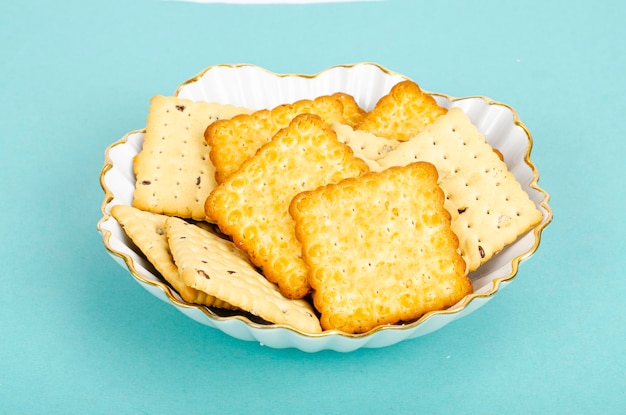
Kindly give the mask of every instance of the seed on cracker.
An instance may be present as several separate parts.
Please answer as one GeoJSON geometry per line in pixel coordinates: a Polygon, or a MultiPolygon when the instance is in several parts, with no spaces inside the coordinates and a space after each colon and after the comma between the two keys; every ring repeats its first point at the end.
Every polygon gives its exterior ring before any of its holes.
{"type": "Polygon", "coordinates": [[[348,146],[339,142],[333,130],[326,127],[321,117],[311,114],[303,114],[298,116],[284,129],[232,174],[211,193],[205,205],[207,215],[218,224],[222,232],[232,237],[237,246],[246,251],[254,264],[260,267],[267,278],[278,285],[284,296],[291,298],[303,298],[310,290],[307,278],[307,269],[301,258],[301,247],[295,237],[293,220],[289,215],[288,208],[292,198],[302,191],[314,189],[322,185],[337,182],[345,178],[357,176],[369,170],[366,163],[354,155],[348,146]]]}
{"type": "Polygon", "coordinates": [[[444,195],[437,183],[437,171],[430,163],[414,163],[407,166],[391,168],[379,173],[374,172],[302,193],[295,197],[290,206],[290,213],[295,221],[297,239],[302,243],[303,258],[309,269],[309,280],[312,287],[314,304],[321,314],[320,320],[324,330],[334,329],[349,333],[363,333],[381,325],[412,321],[430,311],[444,309],[455,304],[473,290],[465,270],[465,263],[457,251],[458,241],[450,226],[450,215],[443,207],[444,195]]]}
{"type": "Polygon", "coordinates": [[[439,106],[432,96],[423,92],[415,82],[407,80],[395,85],[388,94],[382,97],[371,111],[367,112],[362,120],[354,129],[368,131],[380,137],[390,138],[400,141],[405,141],[422,130],[426,126],[430,124],[436,119],[448,111],[444,108],[439,106]]]}
{"type": "Polygon", "coordinates": [[[470,272],[476,269],[505,247],[541,221],[542,215],[505,164],[461,109],[453,108],[418,135],[399,145],[396,150],[389,153],[377,162],[382,168],[403,165],[416,161],[428,161],[436,166],[440,176],[439,183],[446,195],[446,209],[452,214],[452,228],[459,238],[461,252],[470,272]]]}
{"type": "Polygon", "coordinates": [[[319,321],[309,303],[303,300],[291,300],[282,296],[275,285],[266,280],[251,263],[242,258],[234,244],[200,228],[189,224],[179,218],[171,217],[166,220],[166,234],[174,260],[178,267],[183,281],[191,287],[224,301],[261,318],[271,323],[287,325],[305,333],[321,333],[319,321]]]}
{"type": "Polygon", "coordinates": [[[215,170],[209,159],[209,148],[204,139],[204,132],[209,124],[214,121],[250,111],[243,108],[215,103],[197,102],[176,97],[156,96],[151,99],[143,145],[141,150],[134,160],[134,170],[136,177],[136,183],[133,199],[133,206],[145,211],[201,220],[205,219],[203,206],[207,196],[216,185],[215,178],[215,170]]]}
{"type": "Polygon", "coordinates": [[[211,124],[206,130],[204,136],[211,148],[210,153],[210,158],[215,168],[215,178],[218,184],[223,182],[227,177],[238,169],[245,160],[253,156],[260,147],[270,141],[279,130],[288,126],[292,119],[299,114],[312,113],[319,115],[327,124],[336,122],[347,123],[343,113],[350,119],[354,119],[357,110],[346,102],[350,101],[351,96],[339,94],[335,96],[321,96],[311,100],[300,100],[294,103],[280,105],[270,110],[260,110],[253,113],[234,117],[228,120],[222,120],[211,124]]]}
{"type": "Polygon", "coordinates": [[[177,267],[173,261],[166,236],[165,227],[167,216],[143,211],[126,205],[116,205],[111,208],[111,215],[117,220],[124,231],[133,242],[141,251],[160,274],[185,301],[192,303],[222,308],[232,309],[233,307],[221,300],[186,285],[182,280],[177,267]]]}

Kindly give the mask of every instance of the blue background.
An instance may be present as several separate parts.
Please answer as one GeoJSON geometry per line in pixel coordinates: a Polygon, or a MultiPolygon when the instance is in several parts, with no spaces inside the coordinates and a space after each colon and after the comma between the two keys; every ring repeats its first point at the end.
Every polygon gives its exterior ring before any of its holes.
{"type": "Polygon", "coordinates": [[[396,1],[307,5],[208,5],[152,0],[92,2],[78,1],[6,2],[0,3],[0,282],[0,413],[31,414],[292,413],[425,413],[434,414],[625,413],[625,257],[623,253],[625,226],[624,156],[626,148],[625,2],[396,1]],[[365,349],[346,354],[331,352],[309,354],[293,350],[275,350],[234,339],[190,320],[146,292],[108,256],[96,229],[103,194],[98,181],[106,147],[128,131],[143,128],[150,96],[173,93],[179,83],[216,63],[252,63],[280,73],[316,73],[334,64],[371,61],[411,77],[425,89],[455,96],[484,95],[513,106],[534,136],[533,159],[541,173],[540,185],[550,193],[554,219],[544,232],[538,253],[521,265],[517,279],[480,310],[432,334],[383,349],[365,349]]]}

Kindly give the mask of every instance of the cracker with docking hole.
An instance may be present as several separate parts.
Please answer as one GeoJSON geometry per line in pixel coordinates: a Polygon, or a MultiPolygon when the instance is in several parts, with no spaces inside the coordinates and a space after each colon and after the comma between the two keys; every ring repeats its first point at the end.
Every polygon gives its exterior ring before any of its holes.
{"type": "Polygon", "coordinates": [[[134,170],[136,177],[136,183],[133,199],[133,206],[145,211],[200,220],[205,220],[204,203],[209,193],[216,186],[215,177],[215,170],[209,159],[209,148],[204,139],[204,132],[209,124],[218,119],[230,118],[235,115],[250,112],[248,109],[215,103],[199,102],[168,96],[154,96],[150,102],[143,147],[134,160],[134,170]]]}
{"type": "Polygon", "coordinates": [[[165,223],[168,216],[144,211],[126,205],[116,205],[111,208],[111,214],[118,222],[124,231],[166,281],[173,287],[186,302],[228,309],[234,308],[225,302],[207,294],[187,286],[182,280],[177,267],[173,260],[166,236],[165,223]]]}
{"type": "MultiPolygon", "coordinates": [[[[354,113],[356,109],[343,102],[350,101],[352,97],[346,94],[331,96],[321,96],[311,100],[300,100],[291,104],[280,105],[270,110],[266,109],[257,111],[251,114],[240,115],[228,120],[221,120],[210,125],[206,130],[204,136],[211,148],[210,153],[210,158],[215,168],[215,178],[218,184],[223,182],[227,177],[238,169],[245,160],[253,156],[260,147],[270,141],[279,130],[288,126],[290,122],[295,116],[305,113],[313,113],[318,115],[328,124],[336,122],[347,123],[344,117],[344,110],[349,119],[355,118],[354,113]]],[[[358,107],[355,101],[354,106],[358,107]]]]}
{"type": "Polygon", "coordinates": [[[435,165],[439,173],[439,183],[446,195],[446,209],[452,214],[452,228],[459,238],[461,252],[470,272],[475,270],[507,245],[528,231],[542,219],[542,215],[515,177],[462,110],[454,107],[419,134],[398,146],[396,150],[389,153],[378,162],[382,168],[407,164],[416,161],[426,161],[435,165]]]}
{"type": "Polygon", "coordinates": [[[269,281],[277,283],[283,295],[290,298],[303,298],[311,290],[307,280],[307,269],[301,257],[301,247],[295,236],[294,223],[288,212],[289,204],[294,196],[303,191],[312,189],[369,171],[366,162],[354,156],[348,145],[339,142],[333,130],[326,127],[321,117],[311,114],[302,114],[293,119],[287,128],[283,129],[213,191],[207,200],[205,208],[208,216],[215,220],[222,232],[232,237],[237,246],[246,251],[254,264],[260,267],[269,281]]]}
{"type": "Polygon", "coordinates": [[[320,319],[323,330],[334,329],[349,333],[363,333],[381,325],[412,321],[430,311],[444,309],[455,304],[472,291],[471,283],[465,271],[465,264],[458,251],[458,240],[450,226],[450,216],[444,207],[444,194],[438,185],[436,168],[430,163],[417,162],[407,166],[390,168],[382,172],[374,172],[302,193],[295,197],[290,205],[290,213],[295,221],[297,239],[302,243],[303,258],[310,271],[309,280],[313,290],[313,302],[321,315],[320,319]]]}
{"type": "Polygon", "coordinates": [[[238,249],[234,244],[200,228],[189,224],[180,218],[169,217],[166,222],[166,234],[174,260],[178,267],[183,280],[187,285],[224,301],[261,318],[271,323],[288,325],[300,331],[313,334],[321,332],[319,321],[310,304],[304,300],[290,300],[281,295],[276,286],[265,279],[250,262],[246,261],[237,253],[238,249]]]}
{"type": "Polygon", "coordinates": [[[394,85],[389,93],[381,98],[372,110],[366,113],[362,121],[356,125],[355,129],[368,131],[380,137],[394,139],[400,141],[405,141],[422,130],[426,126],[430,124],[436,119],[447,112],[447,109],[439,106],[432,96],[422,91],[420,87],[413,81],[407,80],[394,85]]]}
{"type": "Polygon", "coordinates": [[[396,140],[378,137],[371,133],[361,130],[355,130],[348,125],[335,123],[330,126],[336,133],[338,140],[343,143],[348,145],[353,151],[354,155],[362,159],[367,163],[371,170],[381,170],[377,162],[388,153],[396,148],[401,143],[396,140]]]}

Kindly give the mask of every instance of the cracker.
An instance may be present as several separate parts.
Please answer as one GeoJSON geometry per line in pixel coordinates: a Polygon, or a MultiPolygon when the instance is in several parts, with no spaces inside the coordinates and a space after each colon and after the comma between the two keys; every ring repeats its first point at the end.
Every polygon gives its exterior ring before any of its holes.
{"type": "Polygon", "coordinates": [[[368,165],[370,169],[376,171],[381,169],[377,162],[388,153],[396,148],[401,143],[396,140],[378,137],[371,133],[360,130],[355,130],[348,125],[335,123],[330,126],[336,132],[338,140],[343,143],[348,145],[353,151],[354,155],[364,160],[368,165]]]}
{"type": "Polygon", "coordinates": [[[169,248],[165,230],[165,222],[168,216],[143,211],[126,205],[116,205],[111,208],[111,214],[120,224],[124,231],[166,281],[173,287],[186,302],[222,308],[233,308],[232,306],[205,293],[194,289],[186,285],[182,280],[177,267],[174,262],[169,248]]]}
{"type": "Polygon", "coordinates": [[[470,272],[475,270],[507,245],[528,231],[542,219],[542,215],[515,177],[462,110],[458,108],[454,108],[420,133],[378,161],[382,168],[407,164],[417,160],[430,162],[437,167],[440,178],[439,184],[446,194],[446,209],[452,214],[452,228],[459,238],[461,252],[470,272]]]}
{"type": "Polygon", "coordinates": [[[238,169],[245,160],[253,156],[260,147],[271,140],[274,135],[281,129],[287,127],[292,119],[299,114],[312,113],[319,115],[327,124],[338,122],[345,123],[343,102],[345,97],[322,96],[311,100],[300,100],[294,103],[280,105],[270,110],[260,110],[251,114],[236,116],[229,120],[224,120],[213,123],[205,131],[205,140],[211,146],[210,158],[215,168],[215,178],[217,183],[221,183],[231,174],[238,169]]]}
{"type": "Polygon", "coordinates": [[[303,114],[296,117],[287,128],[282,130],[213,191],[207,200],[205,208],[208,216],[214,219],[224,233],[232,237],[237,246],[248,252],[253,263],[262,268],[264,275],[272,282],[277,283],[282,294],[290,298],[303,298],[310,290],[307,278],[307,269],[301,258],[301,247],[295,237],[293,220],[289,215],[288,209],[291,199],[300,192],[359,175],[369,170],[366,163],[353,155],[349,147],[339,142],[334,131],[326,127],[321,117],[310,114],[303,114]]]}
{"type": "Polygon", "coordinates": [[[405,141],[422,130],[426,126],[430,124],[436,119],[448,111],[444,108],[439,106],[432,96],[423,92],[415,82],[407,80],[394,85],[388,94],[382,97],[371,111],[367,113],[355,129],[368,131],[380,137],[389,138],[401,141],[405,141]]]}
{"type": "Polygon", "coordinates": [[[397,167],[332,184],[295,196],[289,208],[295,222],[297,239],[302,243],[303,257],[310,270],[309,280],[312,287],[314,304],[320,313],[322,328],[326,330],[335,329],[350,333],[363,333],[381,325],[412,321],[430,311],[444,309],[455,304],[472,291],[471,281],[467,278],[464,261],[457,251],[458,241],[450,226],[450,215],[443,207],[444,195],[437,183],[437,170],[430,163],[414,163],[404,167],[397,167]]]}
{"type": "Polygon", "coordinates": [[[136,183],[133,199],[133,206],[146,211],[201,220],[205,219],[203,206],[207,196],[215,186],[215,171],[209,159],[209,149],[203,135],[207,126],[214,121],[250,111],[243,108],[215,103],[199,102],[174,97],[156,96],[151,99],[143,146],[140,152],[134,159],[134,170],[136,177],[136,183]]]}
{"type": "Polygon", "coordinates": [[[358,104],[352,95],[345,93],[341,92],[337,92],[332,95],[332,97],[336,98],[342,103],[343,107],[343,122],[350,126],[354,126],[362,121],[366,113],[358,104]]]}
{"type": "Polygon", "coordinates": [[[172,254],[184,282],[193,288],[220,299],[274,324],[284,324],[306,333],[321,333],[319,321],[309,303],[303,300],[291,300],[282,296],[276,286],[266,280],[255,268],[252,264],[241,257],[233,243],[175,217],[169,217],[166,223],[166,232],[172,254]]]}

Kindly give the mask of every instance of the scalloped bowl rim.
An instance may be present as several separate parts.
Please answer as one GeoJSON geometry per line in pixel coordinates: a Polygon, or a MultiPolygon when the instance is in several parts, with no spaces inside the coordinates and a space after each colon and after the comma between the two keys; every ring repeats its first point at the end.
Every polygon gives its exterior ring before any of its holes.
{"type": "MultiPolygon", "coordinates": [[[[454,306],[444,310],[429,312],[409,324],[380,326],[364,334],[349,334],[332,330],[316,334],[304,333],[286,325],[266,325],[253,322],[241,315],[223,317],[216,314],[206,307],[185,302],[167,283],[144,276],[146,268],[136,263],[132,256],[112,246],[111,241],[112,232],[109,226],[116,226],[117,222],[109,214],[115,195],[106,182],[107,175],[115,166],[110,154],[120,145],[127,145],[130,140],[142,139],[145,128],[126,133],[122,138],[108,146],[105,152],[105,162],[100,173],[100,183],[105,195],[101,207],[102,218],[98,221],[97,228],[101,234],[106,251],[123,267],[127,269],[137,282],[155,296],[171,304],[184,314],[198,322],[218,329],[231,336],[242,340],[255,341],[273,348],[296,348],[306,352],[329,350],[347,352],[363,347],[385,347],[410,338],[418,337],[439,329],[449,323],[478,309],[516,277],[520,263],[534,254],[539,246],[542,232],[552,220],[553,214],[548,204],[549,194],[538,186],[539,173],[530,159],[530,151],[532,147],[532,136],[513,108],[484,96],[454,97],[445,94],[428,92],[441,104],[446,105],[474,99],[480,100],[489,106],[499,106],[511,112],[514,125],[522,129],[528,140],[523,162],[534,174],[528,187],[540,194],[542,198],[537,204],[543,215],[542,221],[527,233],[535,236],[531,247],[512,259],[510,272],[505,276],[493,279],[492,288],[486,292],[475,292],[467,296],[454,306]]],[[[174,94],[182,97],[186,88],[200,81],[211,71],[219,68],[233,70],[243,68],[261,71],[268,75],[283,78],[291,77],[313,79],[337,69],[348,70],[365,66],[374,68],[386,75],[403,79],[411,79],[373,63],[363,63],[336,65],[311,75],[301,74],[278,74],[258,66],[247,64],[221,64],[209,66],[193,77],[179,85],[174,94]]]]}

